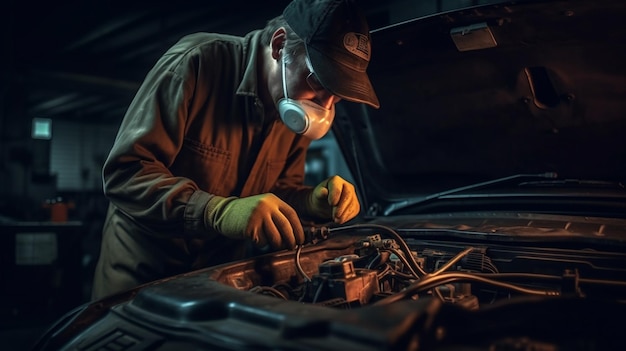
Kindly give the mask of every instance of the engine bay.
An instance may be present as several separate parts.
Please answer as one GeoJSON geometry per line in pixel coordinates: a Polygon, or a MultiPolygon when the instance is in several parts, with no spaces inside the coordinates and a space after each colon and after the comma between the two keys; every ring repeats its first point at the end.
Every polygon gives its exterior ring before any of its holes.
{"type": "Polygon", "coordinates": [[[123,344],[147,350],[196,349],[243,350],[469,350],[582,350],[619,349],[626,342],[621,321],[626,312],[626,255],[616,242],[577,240],[521,240],[513,235],[459,235],[458,231],[435,229],[415,230],[378,224],[356,224],[333,228],[314,228],[308,232],[309,243],[294,250],[284,250],[163,279],[85,306],[71,313],[59,322],[59,329],[39,350],[110,349],[123,344]]]}
{"type": "Polygon", "coordinates": [[[508,245],[501,243],[488,246],[482,243],[405,239],[389,227],[378,225],[359,225],[345,228],[329,238],[329,232],[318,231],[313,245],[300,247],[292,254],[280,254],[258,258],[252,262],[220,267],[212,273],[212,278],[238,289],[292,301],[335,308],[348,309],[372,305],[387,305],[399,300],[435,297],[443,302],[457,305],[473,310],[485,305],[519,296],[595,298],[622,300],[626,297],[626,257],[620,253],[585,249],[508,245]]]}

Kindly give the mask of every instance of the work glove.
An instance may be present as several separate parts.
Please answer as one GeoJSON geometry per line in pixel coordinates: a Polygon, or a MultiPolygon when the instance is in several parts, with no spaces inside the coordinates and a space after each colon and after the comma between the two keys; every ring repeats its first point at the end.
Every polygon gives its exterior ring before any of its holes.
{"type": "Polygon", "coordinates": [[[308,195],[306,203],[306,209],[310,215],[322,219],[328,219],[340,224],[344,223],[353,218],[360,212],[360,206],[354,186],[339,176],[335,175],[330,177],[319,184],[308,195]]]}
{"type": "Polygon", "coordinates": [[[259,247],[264,247],[269,244],[273,249],[293,248],[304,243],[304,232],[299,217],[294,209],[275,195],[268,193],[243,198],[215,196],[209,200],[206,211],[206,224],[225,236],[235,239],[250,239],[259,247]]]}

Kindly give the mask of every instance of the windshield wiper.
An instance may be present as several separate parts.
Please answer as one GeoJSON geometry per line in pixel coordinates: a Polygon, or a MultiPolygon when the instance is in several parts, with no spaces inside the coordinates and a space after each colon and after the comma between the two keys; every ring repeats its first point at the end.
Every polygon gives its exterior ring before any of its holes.
{"type": "Polygon", "coordinates": [[[383,214],[387,216],[399,210],[436,199],[449,194],[461,192],[466,190],[478,188],[489,185],[506,182],[513,179],[522,178],[548,178],[553,179],[558,177],[557,173],[553,172],[544,172],[546,173],[532,174],[517,174],[509,176],[478,183],[471,184],[469,185],[451,189],[436,193],[423,197],[412,198],[399,202],[391,204],[384,209],[383,214]]]}
{"type": "Polygon", "coordinates": [[[610,188],[625,189],[624,183],[617,181],[591,180],[583,179],[561,179],[559,180],[543,180],[522,182],[517,186],[522,187],[565,187],[574,186],[578,187],[583,186],[587,186],[597,188],[610,188]]]}

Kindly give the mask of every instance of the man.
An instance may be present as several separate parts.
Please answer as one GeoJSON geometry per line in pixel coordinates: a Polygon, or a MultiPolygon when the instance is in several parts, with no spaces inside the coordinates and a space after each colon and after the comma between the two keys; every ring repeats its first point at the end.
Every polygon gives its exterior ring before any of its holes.
{"type": "Polygon", "coordinates": [[[97,299],[157,279],[245,257],[247,243],[274,249],[293,248],[305,242],[301,219],[343,223],[355,217],[361,211],[354,187],[339,176],[331,177],[315,187],[303,186],[305,157],[310,141],[326,135],[334,116],[334,104],[341,99],[380,107],[366,72],[370,56],[369,28],[362,14],[350,0],[294,0],[285,9],[282,15],[270,21],[264,29],[251,32],[243,38],[219,34],[199,33],[184,37],[164,54],[148,74],[127,112],[103,169],[104,190],[110,204],[103,230],[101,251],[95,274],[92,298],[97,299]]]}

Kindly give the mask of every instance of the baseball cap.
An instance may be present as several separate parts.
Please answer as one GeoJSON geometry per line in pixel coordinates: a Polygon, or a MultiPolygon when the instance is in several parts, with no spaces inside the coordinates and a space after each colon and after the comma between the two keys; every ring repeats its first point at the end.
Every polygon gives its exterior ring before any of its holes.
{"type": "Polygon", "coordinates": [[[283,17],[297,35],[303,39],[308,57],[317,78],[326,89],[335,95],[349,101],[367,104],[375,108],[379,108],[380,104],[366,71],[371,55],[371,41],[368,24],[364,14],[353,0],[294,0],[283,10],[283,17]]]}

